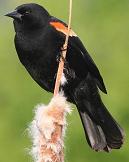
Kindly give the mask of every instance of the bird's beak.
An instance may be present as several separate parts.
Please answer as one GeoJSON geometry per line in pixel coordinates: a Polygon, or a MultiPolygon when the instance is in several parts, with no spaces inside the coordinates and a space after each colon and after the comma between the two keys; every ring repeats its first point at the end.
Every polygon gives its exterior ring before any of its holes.
{"type": "Polygon", "coordinates": [[[10,17],[14,19],[22,20],[22,15],[15,10],[15,11],[9,13],[4,16],[6,16],[10,17]]]}

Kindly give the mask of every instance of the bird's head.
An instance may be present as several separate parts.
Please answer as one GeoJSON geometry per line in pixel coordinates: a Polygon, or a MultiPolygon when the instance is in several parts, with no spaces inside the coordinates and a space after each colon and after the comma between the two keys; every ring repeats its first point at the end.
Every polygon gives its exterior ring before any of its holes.
{"type": "Polygon", "coordinates": [[[44,26],[49,19],[50,17],[49,13],[41,6],[37,4],[32,3],[28,4],[24,4],[20,6],[19,6],[12,12],[5,15],[6,16],[10,17],[14,19],[14,25],[16,30],[17,30],[21,29],[20,30],[24,28],[25,29],[37,29],[44,26]]]}

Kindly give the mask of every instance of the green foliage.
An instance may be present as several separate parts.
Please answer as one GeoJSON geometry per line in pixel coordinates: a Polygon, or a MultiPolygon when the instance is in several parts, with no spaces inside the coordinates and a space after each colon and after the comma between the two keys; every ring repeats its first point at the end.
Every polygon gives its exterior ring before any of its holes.
{"type": "MultiPolygon", "coordinates": [[[[129,8],[129,0],[110,0],[106,1],[102,0],[75,0],[73,7],[73,17],[72,24],[73,30],[77,33],[84,43],[97,64],[104,78],[108,91],[108,95],[102,95],[104,101],[110,111],[123,127],[126,133],[126,140],[122,150],[113,150],[110,154],[104,153],[96,153],[90,149],[85,140],[84,134],[77,111],[74,108],[73,114],[68,117],[69,123],[66,140],[66,162],[98,162],[102,161],[107,162],[114,162],[129,161],[128,151],[129,131],[128,125],[129,109],[129,76],[128,72],[129,66],[129,18],[128,14],[129,8]]],[[[15,6],[25,3],[32,2],[40,3],[49,10],[51,14],[64,20],[67,22],[67,1],[47,0],[49,1],[35,0],[30,1],[24,0],[20,1],[12,0],[7,1],[1,0],[0,11],[0,76],[0,150],[0,161],[3,162],[25,162],[30,161],[30,157],[27,154],[26,148],[30,148],[31,143],[27,135],[26,129],[33,116],[33,109],[35,105],[42,102],[47,104],[52,96],[41,89],[31,78],[27,73],[21,64],[20,64],[15,51],[13,42],[14,32],[11,20],[3,16],[3,14],[15,8],[15,6]]]]}

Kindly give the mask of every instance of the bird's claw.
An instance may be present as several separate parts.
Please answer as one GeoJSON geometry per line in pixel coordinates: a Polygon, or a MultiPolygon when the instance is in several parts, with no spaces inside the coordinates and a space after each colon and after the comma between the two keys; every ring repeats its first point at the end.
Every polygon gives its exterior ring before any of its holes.
{"type": "Polygon", "coordinates": [[[62,52],[61,54],[57,56],[57,62],[60,62],[61,60],[62,59],[65,63],[66,61],[66,60],[63,55],[62,52]]]}
{"type": "Polygon", "coordinates": [[[61,49],[62,52],[67,50],[67,46],[63,46],[61,49]]]}

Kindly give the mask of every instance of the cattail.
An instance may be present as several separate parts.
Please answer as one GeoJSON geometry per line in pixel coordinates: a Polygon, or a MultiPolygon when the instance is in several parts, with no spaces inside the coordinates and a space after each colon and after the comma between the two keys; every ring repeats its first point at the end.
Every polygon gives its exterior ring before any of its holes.
{"type": "Polygon", "coordinates": [[[33,142],[33,148],[31,153],[32,153],[36,162],[63,162],[64,160],[64,156],[63,152],[64,146],[64,137],[67,124],[66,123],[66,115],[68,112],[69,114],[71,110],[69,106],[66,101],[65,97],[61,94],[59,94],[52,98],[52,99],[49,104],[50,105],[45,106],[45,105],[38,105],[35,111],[35,117],[30,126],[31,134],[33,142]]]}
{"type": "Polygon", "coordinates": [[[61,56],[55,85],[54,93],[54,97],[51,100],[49,104],[47,106],[43,105],[41,105],[37,106],[34,119],[31,124],[30,129],[31,134],[33,142],[33,147],[31,153],[35,160],[35,162],[64,162],[64,137],[67,124],[66,121],[66,114],[70,112],[71,110],[69,106],[66,101],[66,99],[63,95],[63,93],[59,93],[59,89],[61,82],[61,78],[63,77],[64,61],[64,60],[66,56],[68,41],[70,30],[71,22],[72,4],[72,0],[70,0],[69,15],[69,22],[67,34],[65,42],[63,48],[62,52],[63,60],[61,56]]]}

